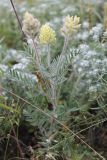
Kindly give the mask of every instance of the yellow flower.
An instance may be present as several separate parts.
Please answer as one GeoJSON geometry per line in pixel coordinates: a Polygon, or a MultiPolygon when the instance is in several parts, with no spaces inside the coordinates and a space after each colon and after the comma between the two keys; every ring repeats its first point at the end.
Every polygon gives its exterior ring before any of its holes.
{"type": "Polygon", "coordinates": [[[63,27],[61,29],[62,34],[65,36],[70,36],[76,32],[77,32],[81,25],[80,23],[79,25],[80,21],[80,17],[74,16],[75,17],[71,16],[70,18],[69,14],[65,19],[63,27]]]}
{"type": "Polygon", "coordinates": [[[46,24],[42,26],[40,30],[40,34],[39,37],[40,43],[45,44],[47,44],[52,43],[56,41],[56,35],[54,30],[47,24],[46,24]]]}
{"type": "Polygon", "coordinates": [[[34,38],[34,36],[36,36],[39,31],[40,25],[40,21],[39,23],[38,19],[34,18],[33,15],[27,12],[25,12],[24,17],[24,19],[22,23],[23,23],[22,29],[24,33],[28,36],[30,36],[34,38]]]}

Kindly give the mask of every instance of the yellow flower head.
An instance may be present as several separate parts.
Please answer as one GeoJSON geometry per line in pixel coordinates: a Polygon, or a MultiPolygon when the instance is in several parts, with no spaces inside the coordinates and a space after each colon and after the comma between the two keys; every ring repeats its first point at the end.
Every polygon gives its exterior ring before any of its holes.
{"type": "Polygon", "coordinates": [[[47,24],[46,24],[42,26],[40,30],[40,34],[39,37],[40,43],[45,44],[47,44],[52,43],[56,41],[56,35],[54,30],[47,24]]]}
{"type": "Polygon", "coordinates": [[[24,33],[28,36],[33,36],[34,37],[39,31],[40,25],[40,21],[39,23],[38,19],[34,18],[33,15],[27,12],[25,12],[24,17],[22,29],[24,33]]]}
{"type": "Polygon", "coordinates": [[[74,16],[75,17],[71,16],[70,18],[69,14],[65,19],[63,26],[61,29],[61,33],[62,32],[64,36],[70,36],[76,32],[77,32],[81,25],[80,23],[79,25],[80,21],[80,17],[74,16]]]}

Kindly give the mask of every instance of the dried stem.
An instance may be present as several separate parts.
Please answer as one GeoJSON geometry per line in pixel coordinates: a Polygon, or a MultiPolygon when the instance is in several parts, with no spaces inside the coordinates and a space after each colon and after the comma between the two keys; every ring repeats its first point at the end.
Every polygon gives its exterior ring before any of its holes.
{"type": "Polygon", "coordinates": [[[14,0],[10,0],[12,6],[17,19],[19,26],[22,32],[22,25],[18,15],[14,4],[13,1],[14,0]]]}
{"type": "Polygon", "coordinates": [[[13,10],[18,22],[20,30],[21,30],[23,38],[24,37],[26,37],[22,29],[22,24],[19,17],[14,4],[13,0],[10,0],[10,2],[12,6],[13,10]]]}

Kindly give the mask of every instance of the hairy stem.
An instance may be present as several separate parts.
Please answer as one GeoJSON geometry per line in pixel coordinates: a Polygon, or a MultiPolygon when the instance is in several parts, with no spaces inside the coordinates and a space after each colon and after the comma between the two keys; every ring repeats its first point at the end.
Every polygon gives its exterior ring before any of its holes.
{"type": "Polygon", "coordinates": [[[51,87],[51,91],[52,93],[51,97],[52,95],[51,99],[53,106],[53,107],[54,112],[57,106],[56,97],[56,87],[53,81],[51,80],[50,79],[51,87]]]}
{"type": "Polygon", "coordinates": [[[62,57],[64,55],[68,45],[69,40],[68,37],[65,37],[64,42],[63,48],[61,54],[62,57]]]}
{"type": "Polygon", "coordinates": [[[38,51],[37,46],[34,40],[34,38],[32,38],[33,43],[36,55],[36,63],[38,68],[40,68],[40,59],[38,51]]]}
{"type": "Polygon", "coordinates": [[[47,58],[47,62],[49,68],[51,61],[50,49],[50,45],[48,43],[47,50],[48,51],[47,58]]]}

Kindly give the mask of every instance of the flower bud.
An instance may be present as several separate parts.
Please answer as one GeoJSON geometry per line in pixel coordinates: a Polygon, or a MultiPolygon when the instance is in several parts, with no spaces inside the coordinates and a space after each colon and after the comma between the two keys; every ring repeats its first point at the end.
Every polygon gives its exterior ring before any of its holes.
{"type": "Polygon", "coordinates": [[[56,40],[56,35],[54,30],[47,24],[46,24],[42,26],[40,30],[40,34],[39,37],[40,43],[45,44],[54,43],[56,40]]]}
{"type": "Polygon", "coordinates": [[[24,15],[24,19],[22,23],[23,23],[23,25],[22,29],[26,36],[33,38],[36,36],[39,31],[40,27],[40,21],[39,23],[38,19],[34,18],[30,13],[26,12],[24,15]]]}
{"type": "Polygon", "coordinates": [[[62,29],[61,27],[61,31],[64,36],[68,36],[69,37],[75,33],[77,32],[81,25],[80,23],[79,25],[80,19],[80,17],[74,16],[75,17],[71,16],[70,18],[69,14],[66,18],[65,16],[65,20],[62,29]]]}

